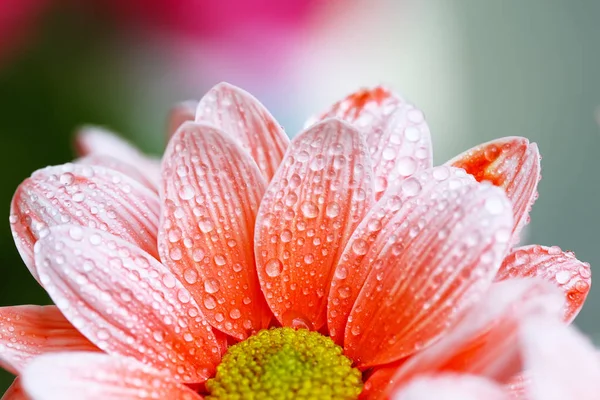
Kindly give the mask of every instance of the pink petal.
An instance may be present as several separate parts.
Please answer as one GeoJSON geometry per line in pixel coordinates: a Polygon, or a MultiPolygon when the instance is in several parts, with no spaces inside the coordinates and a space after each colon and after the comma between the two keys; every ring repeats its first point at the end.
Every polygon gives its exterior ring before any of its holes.
{"type": "Polygon", "coordinates": [[[257,217],[255,251],[259,278],[268,303],[278,320],[285,326],[305,325],[318,331],[325,323],[327,294],[335,266],[348,239],[373,202],[371,183],[371,165],[362,139],[357,130],[340,120],[330,119],[316,125],[300,134],[293,140],[280,168],[268,187],[257,217]]]}
{"type": "MultiPolygon", "coordinates": [[[[354,274],[352,257],[372,266],[359,266],[358,272],[369,270],[363,287],[360,282],[332,282],[332,290],[339,297],[350,296],[352,291],[359,291],[346,325],[344,343],[345,352],[361,367],[383,364],[408,356],[436,339],[454,323],[460,312],[471,306],[490,285],[506,252],[512,224],[512,211],[510,204],[501,190],[490,185],[479,184],[459,170],[446,167],[421,172],[405,181],[397,190],[387,193],[378,204],[383,207],[366,218],[366,231],[356,231],[335,274],[339,276],[344,264],[349,262],[348,275],[354,274]]],[[[336,309],[335,296],[331,300],[330,315],[336,309]]]]}
{"type": "Polygon", "coordinates": [[[514,223],[512,243],[518,243],[520,232],[529,221],[529,212],[534,202],[537,198],[537,186],[540,179],[540,155],[536,144],[530,144],[527,139],[519,137],[506,137],[474,147],[446,163],[464,169],[479,181],[490,181],[495,185],[503,188],[513,205],[514,215],[514,223]]]}
{"type": "Polygon", "coordinates": [[[320,120],[332,117],[340,118],[354,125],[364,133],[368,149],[372,159],[375,181],[376,198],[379,199],[389,185],[398,183],[417,172],[432,167],[432,150],[430,133],[422,112],[391,91],[380,86],[369,89],[362,89],[348,96],[334,105],[315,120],[320,120]]]}
{"type": "Polygon", "coordinates": [[[509,400],[509,397],[503,392],[502,387],[491,381],[477,376],[465,375],[443,375],[438,377],[419,378],[413,381],[403,389],[393,395],[393,400],[509,400]]]}
{"type": "Polygon", "coordinates": [[[65,225],[49,229],[50,233],[36,244],[36,259],[41,281],[50,296],[65,316],[76,328],[101,349],[110,354],[130,356],[157,368],[169,370],[176,379],[188,382],[201,382],[210,377],[220,359],[220,351],[214,334],[191,295],[168,268],[137,247],[102,231],[76,226],[65,225]]]}
{"type": "Polygon", "coordinates": [[[256,271],[253,251],[254,225],[258,209],[266,184],[255,163],[246,152],[218,129],[211,126],[188,122],[183,125],[173,137],[165,154],[163,165],[163,214],[159,241],[162,260],[180,279],[197,301],[211,325],[224,332],[239,339],[243,339],[253,332],[267,327],[272,315],[261,292],[256,271]]]}
{"type": "Polygon", "coordinates": [[[195,120],[195,116],[196,110],[198,106],[198,101],[192,100],[181,102],[174,105],[169,112],[168,121],[167,131],[169,139],[174,135],[177,130],[184,122],[193,121],[195,120]]]}
{"type": "Polygon", "coordinates": [[[527,395],[528,388],[531,384],[531,380],[529,376],[524,373],[519,373],[510,379],[509,382],[504,385],[505,390],[508,394],[510,399],[515,400],[529,400],[529,397],[527,395]]]}
{"type": "Polygon", "coordinates": [[[159,198],[156,194],[132,179],[116,171],[97,166],[74,164],[66,164],[61,166],[50,167],[37,171],[19,186],[12,200],[10,222],[15,243],[24,261],[37,280],[37,274],[33,259],[33,244],[40,238],[47,234],[49,227],[68,223],[91,227],[107,231],[139,246],[153,256],[158,257],[156,241],[160,208],[159,198]]]}
{"type": "Polygon", "coordinates": [[[519,337],[519,327],[529,318],[541,315],[548,315],[556,317],[560,314],[562,299],[556,288],[543,281],[531,279],[516,280],[494,283],[488,293],[476,307],[466,314],[459,324],[449,332],[437,343],[417,354],[400,367],[391,380],[389,391],[393,391],[403,386],[416,377],[444,373],[463,373],[480,375],[501,382],[506,382],[517,372],[521,370],[521,347],[519,337]]]}
{"type": "Polygon", "coordinates": [[[553,283],[563,291],[566,299],[564,311],[564,318],[566,322],[571,322],[582,308],[591,287],[591,270],[589,264],[576,259],[572,252],[564,252],[558,247],[548,247],[537,245],[532,245],[514,249],[512,253],[507,256],[497,275],[496,280],[503,280],[518,277],[539,277],[553,283]]]}
{"type": "Polygon", "coordinates": [[[26,395],[21,385],[20,378],[16,378],[11,385],[3,395],[0,400],[30,400],[30,397],[26,395]]]}
{"type": "Polygon", "coordinates": [[[131,144],[114,133],[100,127],[92,126],[85,126],[77,132],[75,142],[76,150],[80,156],[86,156],[92,154],[98,154],[107,155],[120,160],[133,166],[139,170],[145,176],[147,180],[153,183],[155,187],[159,187],[160,173],[160,164],[159,160],[146,156],[131,144]]]}
{"type": "Polygon", "coordinates": [[[531,400],[561,400],[566,399],[589,400],[597,399],[600,392],[600,361],[596,350],[586,337],[573,328],[565,325],[559,320],[547,318],[536,318],[526,322],[522,328],[523,356],[525,367],[531,378],[531,383],[528,387],[528,395],[531,400]]]}
{"type": "Polygon", "coordinates": [[[0,307],[0,363],[3,367],[16,374],[21,372],[32,359],[41,354],[59,351],[94,351],[98,349],[75,329],[55,306],[41,306],[26,305],[22,306],[0,307]]]}
{"type": "Polygon", "coordinates": [[[127,176],[139,182],[153,191],[158,192],[157,186],[135,167],[134,166],[123,161],[108,155],[94,153],[79,159],[75,161],[81,164],[101,166],[118,171],[127,176]]]}
{"type": "Polygon", "coordinates": [[[474,179],[462,170],[444,167],[439,167],[432,171],[422,172],[415,175],[415,179],[410,180],[407,186],[403,188],[396,186],[388,191],[386,195],[373,206],[354,232],[339,261],[332,282],[328,302],[328,318],[327,323],[331,337],[339,344],[343,344],[346,323],[362,287],[375,265],[380,275],[395,270],[395,263],[399,254],[400,245],[393,248],[386,245],[399,226],[394,218],[410,209],[410,205],[401,208],[408,201],[420,201],[436,192],[442,193],[450,187],[458,188],[467,185],[475,185],[474,179]],[[432,174],[440,179],[431,179],[432,174]]]}
{"type": "Polygon", "coordinates": [[[22,384],[26,392],[31,396],[32,400],[138,400],[155,399],[184,400],[201,400],[202,397],[175,380],[165,371],[161,371],[130,358],[118,357],[93,353],[58,353],[39,357],[27,368],[22,377],[22,384]]]}
{"type": "Polygon", "coordinates": [[[199,102],[196,114],[196,121],[209,123],[221,129],[239,143],[246,150],[251,154],[267,181],[271,180],[281,161],[289,144],[289,140],[282,128],[262,104],[250,94],[235,86],[225,83],[220,83],[212,88],[199,102]]]}

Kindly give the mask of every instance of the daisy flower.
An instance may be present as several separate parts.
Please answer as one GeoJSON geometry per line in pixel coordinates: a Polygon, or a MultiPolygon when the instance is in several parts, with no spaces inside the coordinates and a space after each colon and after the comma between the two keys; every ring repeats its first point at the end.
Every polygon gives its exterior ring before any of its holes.
{"type": "MultiPolygon", "coordinates": [[[[565,325],[580,311],[590,286],[590,266],[556,247],[533,246],[515,247],[536,195],[541,170],[537,146],[520,137],[503,138],[474,148],[441,166],[433,167],[430,134],[422,112],[383,86],[357,91],[313,119],[291,142],[269,112],[251,95],[228,84],[218,84],[199,101],[179,104],[171,111],[168,146],[161,161],[148,158],[112,134],[93,127],[81,131],[76,144],[83,157],[72,163],[38,170],[18,187],[12,203],[10,220],[15,243],[27,267],[56,305],[0,307],[0,361],[19,377],[4,398],[61,399],[131,399],[154,398],[191,399],[296,399],[465,398],[467,392],[476,398],[503,398],[522,390],[536,400],[553,394],[535,383],[566,369],[539,344],[574,343],[564,352],[588,360],[587,344],[565,325]]],[[[596,369],[577,379],[591,387],[596,369]]],[[[557,393],[564,389],[570,383],[556,378],[557,393]]]]}

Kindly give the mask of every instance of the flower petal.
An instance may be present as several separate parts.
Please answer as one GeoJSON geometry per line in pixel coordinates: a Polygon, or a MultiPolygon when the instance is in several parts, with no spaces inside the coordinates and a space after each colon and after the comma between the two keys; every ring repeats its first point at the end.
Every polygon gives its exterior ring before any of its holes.
{"type": "Polygon", "coordinates": [[[78,164],[95,165],[100,166],[115,170],[122,173],[127,176],[134,179],[155,192],[159,192],[154,183],[147,179],[145,175],[140,172],[137,168],[123,161],[108,155],[94,153],[76,160],[78,164]]]}
{"type": "Polygon", "coordinates": [[[437,343],[417,354],[400,367],[390,381],[389,391],[393,392],[416,377],[444,373],[463,373],[480,375],[503,383],[508,381],[515,373],[521,370],[521,346],[519,338],[519,329],[525,320],[541,315],[557,317],[561,314],[562,300],[559,291],[547,282],[534,279],[516,279],[493,284],[488,293],[476,307],[466,314],[459,324],[449,332],[437,343]]]}
{"type": "Polygon", "coordinates": [[[160,164],[159,160],[146,156],[131,144],[114,133],[101,127],[93,126],[85,126],[78,131],[75,140],[75,146],[77,151],[80,156],[86,156],[92,154],[100,154],[107,155],[120,160],[135,167],[145,176],[148,181],[152,182],[155,187],[158,187],[160,178],[160,164]]]}
{"type": "Polygon", "coordinates": [[[195,116],[196,110],[198,106],[198,101],[194,100],[190,100],[181,102],[174,105],[169,112],[168,121],[167,131],[169,140],[172,137],[180,126],[185,122],[190,121],[195,121],[195,116]]]}
{"type": "Polygon", "coordinates": [[[3,395],[0,400],[30,400],[30,397],[26,395],[22,387],[20,378],[17,377],[11,385],[3,395]]]}
{"type": "Polygon", "coordinates": [[[50,296],[69,321],[92,342],[107,353],[129,356],[161,369],[168,369],[176,379],[188,382],[202,382],[211,375],[220,359],[220,351],[214,335],[196,303],[187,290],[167,268],[142,250],[116,237],[101,231],[77,226],[62,225],[50,229],[50,233],[36,244],[36,259],[41,281],[50,296]]]}
{"type": "Polygon", "coordinates": [[[435,377],[420,378],[413,381],[403,389],[393,395],[393,400],[509,400],[509,398],[502,389],[502,387],[493,382],[481,377],[469,375],[443,375],[435,377]]]}
{"type": "Polygon", "coordinates": [[[532,245],[514,249],[505,259],[495,280],[503,280],[518,277],[538,277],[551,282],[560,288],[564,293],[566,299],[564,313],[565,322],[571,322],[582,308],[591,287],[591,270],[589,264],[576,259],[572,252],[564,252],[556,246],[548,247],[537,245],[532,245]]]}
{"type": "MultiPolygon", "coordinates": [[[[442,166],[432,170],[422,172],[406,180],[396,192],[388,192],[380,202],[383,208],[368,220],[366,228],[372,232],[358,231],[345,250],[345,256],[336,272],[339,277],[344,264],[350,262],[353,257],[371,265],[359,267],[358,271],[369,270],[364,284],[333,282],[332,289],[339,297],[350,296],[352,291],[359,291],[346,325],[344,343],[345,353],[361,367],[388,363],[407,356],[430,343],[449,328],[461,311],[473,304],[490,285],[501,263],[507,248],[512,224],[512,209],[502,190],[490,185],[477,183],[462,171],[442,166]]],[[[348,275],[353,274],[352,267],[347,267],[348,275]]],[[[335,297],[331,302],[335,311],[335,297]]]]}
{"type": "Polygon", "coordinates": [[[600,360],[596,350],[588,339],[571,326],[567,326],[555,319],[545,318],[535,318],[526,322],[522,328],[523,356],[525,367],[532,381],[528,387],[528,397],[532,400],[558,400],[567,399],[590,400],[597,399],[600,392],[600,360]]]}
{"type": "Polygon", "coordinates": [[[180,279],[196,299],[212,326],[239,339],[243,339],[253,332],[267,327],[272,316],[260,288],[256,271],[253,251],[254,225],[260,201],[265,190],[265,182],[255,163],[245,151],[218,129],[207,125],[187,122],[174,135],[165,154],[163,165],[163,214],[159,238],[161,258],[180,279]]]}
{"type": "Polygon", "coordinates": [[[209,123],[221,129],[239,143],[246,150],[251,154],[267,181],[270,181],[281,161],[289,144],[289,140],[282,128],[262,104],[250,94],[235,86],[225,83],[220,83],[212,88],[200,101],[196,113],[196,121],[209,123]]]}
{"type": "Polygon", "coordinates": [[[50,352],[63,351],[93,351],[98,349],[75,329],[55,306],[43,306],[25,305],[23,306],[0,307],[0,364],[8,370],[16,374],[20,373],[27,364],[38,355],[50,352]]]}
{"type": "Polygon", "coordinates": [[[509,395],[510,399],[515,400],[527,400],[529,399],[527,395],[528,388],[531,384],[531,380],[529,376],[525,373],[519,373],[510,379],[509,382],[504,385],[505,390],[509,395]]]}
{"type": "Polygon", "coordinates": [[[511,241],[514,244],[519,242],[519,234],[523,228],[529,221],[529,212],[534,202],[537,198],[537,186],[540,179],[540,155],[536,143],[530,144],[527,139],[520,137],[505,137],[477,146],[448,161],[447,164],[464,169],[470,174],[474,175],[478,181],[490,181],[495,185],[503,188],[513,205],[514,219],[513,237],[511,241]]]}
{"type": "Polygon", "coordinates": [[[432,167],[432,150],[430,133],[422,112],[391,91],[381,86],[359,90],[336,103],[326,112],[317,118],[309,121],[307,125],[326,118],[335,117],[340,118],[354,125],[364,133],[367,146],[372,160],[375,179],[374,183],[377,199],[379,199],[389,185],[400,182],[416,172],[432,167]]]}
{"type": "Polygon", "coordinates": [[[152,399],[195,400],[201,400],[202,397],[170,377],[166,371],[160,371],[130,358],[112,356],[94,353],[58,353],[39,357],[27,368],[22,377],[22,384],[25,390],[33,400],[140,400],[152,399]]]}
{"type": "Polygon", "coordinates": [[[19,186],[12,200],[10,222],[15,243],[24,261],[37,280],[37,274],[33,258],[33,246],[36,241],[48,233],[48,227],[67,223],[98,228],[109,232],[139,246],[153,256],[158,257],[156,242],[160,208],[159,198],[156,194],[132,179],[116,171],[97,166],[74,164],[66,164],[60,166],[50,167],[37,171],[19,186]]]}
{"type": "MultiPolygon", "coordinates": [[[[432,171],[418,173],[404,188],[396,186],[374,205],[353,233],[341,257],[332,280],[328,301],[328,326],[331,337],[342,346],[347,321],[361,289],[374,266],[382,274],[394,271],[401,244],[393,248],[386,245],[390,239],[395,240],[395,232],[399,226],[394,218],[410,209],[410,203],[402,209],[403,204],[408,201],[417,202],[438,192],[443,193],[451,187],[457,188],[467,185],[476,185],[474,179],[462,170],[440,166],[432,171]],[[421,195],[410,201],[416,194],[421,195]]],[[[399,229],[406,229],[405,225],[399,229]]],[[[443,205],[447,205],[444,199],[443,205]]]]}
{"type": "Polygon", "coordinates": [[[278,320],[285,326],[305,325],[316,330],[325,325],[327,293],[335,266],[348,239],[373,202],[371,183],[371,165],[361,136],[357,130],[340,120],[330,119],[316,125],[294,138],[281,166],[270,184],[261,204],[256,224],[255,251],[259,278],[268,303],[278,320]]]}

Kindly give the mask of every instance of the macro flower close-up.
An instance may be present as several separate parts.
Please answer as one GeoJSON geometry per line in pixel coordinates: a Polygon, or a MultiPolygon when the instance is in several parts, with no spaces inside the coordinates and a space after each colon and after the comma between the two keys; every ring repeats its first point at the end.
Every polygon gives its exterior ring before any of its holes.
{"type": "Polygon", "coordinates": [[[438,166],[434,166],[430,131],[422,111],[385,86],[357,90],[307,121],[304,130],[290,139],[268,110],[248,92],[223,82],[210,89],[199,101],[186,101],[173,106],[168,121],[168,144],[161,159],[149,157],[106,129],[90,126],[80,129],[75,140],[79,158],[70,163],[38,169],[16,189],[10,208],[10,228],[22,260],[54,304],[0,307],[0,364],[18,377],[2,399],[402,399],[593,399],[600,390],[600,359],[592,345],[570,324],[581,309],[591,286],[591,266],[556,246],[520,245],[541,176],[539,147],[523,137],[505,137],[475,147],[438,166]]]}

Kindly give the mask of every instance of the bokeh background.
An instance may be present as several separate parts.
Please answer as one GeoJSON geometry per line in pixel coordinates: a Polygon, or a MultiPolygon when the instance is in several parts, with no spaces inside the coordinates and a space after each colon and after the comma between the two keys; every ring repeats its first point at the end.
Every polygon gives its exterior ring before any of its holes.
{"type": "MultiPolygon", "coordinates": [[[[114,129],[149,153],[160,154],[164,146],[166,112],[174,102],[199,97],[214,84],[225,80],[251,91],[274,113],[292,137],[301,127],[305,118],[358,87],[382,83],[390,85],[425,111],[432,132],[436,164],[474,145],[500,136],[523,135],[538,143],[543,155],[543,174],[526,241],[574,250],[580,259],[590,262],[594,274],[600,271],[599,213],[596,206],[600,203],[600,2],[596,0],[514,0],[492,1],[460,0],[152,0],[0,0],[0,209],[5,210],[6,222],[0,229],[0,305],[50,302],[21,262],[12,240],[8,222],[9,203],[16,186],[36,169],[72,159],[72,134],[79,125],[91,123],[114,129]]],[[[576,323],[600,343],[600,291],[593,289],[576,323]]],[[[0,394],[13,379],[4,371],[0,375],[0,394]]]]}

